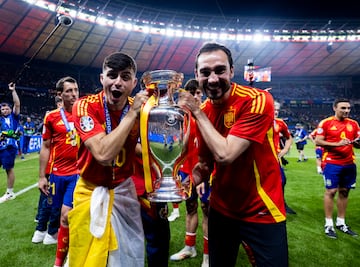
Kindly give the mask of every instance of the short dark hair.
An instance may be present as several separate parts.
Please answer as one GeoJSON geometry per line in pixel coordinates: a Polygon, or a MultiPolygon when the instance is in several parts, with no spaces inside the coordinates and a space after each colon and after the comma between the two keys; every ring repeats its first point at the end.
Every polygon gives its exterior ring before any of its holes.
{"type": "Polygon", "coordinates": [[[333,103],[333,107],[337,107],[338,103],[343,102],[350,103],[350,100],[346,98],[337,98],[333,103]]]}
{"type": "Polygon", "coordinates": [[[0,104],[0,107],[3,107],[8,106],[9,108],[13,107],[9,104],[10,103],[4,102],[0,104]]]}
{"type": "Polygon", "coordinates": [[[231,52],[228,48],[223,45],[216,43],[205,43],[200,49],[196,57],[195,66],[196,71],[198,67],[198,59],[201,54],[204,53],[220,50],[224,52],[227,55],[229,64],[232,69],[233,65],[233,60],[231,52]]]}
{"type": "Polygon", "coordinates": [[[57,94],[62,93],[64,88],[64,83],[66,82],[73,83],[77,83],[76,79],[73,78],[69,76],[65,76],[67,77],[64,77],[57,81],[56,86],[56,90],[57,94]]]}
{"type": "Polygon", "coordinates": [[[126,69],[129,68],[133,70],[136,75],[137,69],[137,65],[134,59],[130,56],[124,53],[120,52],[116,52],[109,55],[104,59],[103,66],[103,72],[106,68],[110,68],[116,71],[121,71],[126,69]]]}
{"type": "Polygon", "coordinates": [[[185,83],[184,88],[185,90],[190,92],[193,95],[195,95],[196,90],[199,89],[199,84],[197,80],[195,79],[190,79],[185,83]]]}

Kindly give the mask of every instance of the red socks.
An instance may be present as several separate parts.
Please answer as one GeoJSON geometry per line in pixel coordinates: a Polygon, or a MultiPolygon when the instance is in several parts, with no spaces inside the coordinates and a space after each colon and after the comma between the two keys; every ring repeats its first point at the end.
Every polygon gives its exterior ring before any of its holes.
{"type": "Polygon", "coordinates": [[[208,238],[204,236],[203,239],[203,254],[209,254],[208,247],[208,238]]]}
{"type": "Polygon", "coordinates": [[[242,244],[248,257],[248,259],[252,266],[256,266],[255,258],[252,250],[250,246],[244,241],[242,241],[242,244]]]}
{"type": "Polygon", "coordinates": [[[58,266],[63,266],[64,262],[68,252],[69,244],[69,228],[61,225],[60,226],[58,233],[58,241],[56,253],[55,265],[58,266]]]}
{"type": "Polygon", "coordinates": [[[196,233],[192,233],[186,232],[185,241],[185,245],[188,246],[192,247],[196,245],[196,233]]]}

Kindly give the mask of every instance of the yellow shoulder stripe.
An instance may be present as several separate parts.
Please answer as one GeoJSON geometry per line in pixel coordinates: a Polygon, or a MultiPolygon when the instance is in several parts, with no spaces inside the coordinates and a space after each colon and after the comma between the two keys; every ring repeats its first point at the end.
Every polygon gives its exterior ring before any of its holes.
{"type": "Polygon", "coordinates": [[[260,114],[264,112],[266,101],[266,97],[264,92],[254,89],[255,88],[246,87],[238,85],[234,88],[233,93],[241,97],[249,97],[253,99],[252,102],[251,112],[260,114]]]}

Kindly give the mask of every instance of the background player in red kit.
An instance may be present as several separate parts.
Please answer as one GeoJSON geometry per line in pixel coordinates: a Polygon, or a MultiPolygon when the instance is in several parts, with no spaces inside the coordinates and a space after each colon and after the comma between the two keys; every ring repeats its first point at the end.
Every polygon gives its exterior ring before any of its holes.
{"type": "MultiPolygon", "coordinates": [[[[278,154],[280,166],[282,185],[284,196],[284,200],[285,198],[285,191],[284,193],[287,178],[286,177],[284,169],[281,163],[281,158],[285,156],[287,154],[291,147],[292,142],[292,138],[287,125],[282,119],[278,118],[279,113],[280,109],[280,103],[276,101],[274,103],[275,112],[274,129],[274,141],[276,150],[278,154]],[[283,138],[284,142],[284,146],[281,148],[280,142],[280,138],[283,138]]],[[[285,206],[287,215],[288,214],[296,214],[296,212],[287,205],[286,200],[285,202],[285,206]]]]}
{"type": "Polygon", "coordinates": [[[269,92],[246,86],[241,86],[230,81],[234,76],[233,60],[229,49],[222,45],[215,43],[207,43],[200,50],[196,57],[195,70],[195,76],[208,98],[200,108],[191,94],[187,93],[181,93],[179,105],[191,111],[196,120],[199,137],[199,162],[193,171],[193,177],[198,183],[203,179],[207,179],[215,166],[215,176],[212,180],[208,223],[209,253],[210,267],[235,266],[240,243],[244,241],[249,245],[254,253],[257,266],[288,266],[288,253],[285,209],[281,183],[279,164],[273,141],[274,110],[273,99],[269,92]]]}
{"type": "Polygon", "coordinates": [[[353,149],[354,145],[359,147],[359,143],[358,139],[360,135],[360,129],[358,123],[354,120],[349,118],[351,107],[349,99],[336,99],[333,104],[333,108],[335,115],[322,120],[318,125],[315,139],[316,145],[324,146],[323,160],[324,164],[323,174],[326,188],[324,198],[325,222],[325,234],[331,238],[337,238],[333,225],[333,215],[334,197],[338,191],[337,205],[338,211],[337,210],[336,228],[341,231],[352,236],[357,236],[357,233],[351,230],[349,226],[345,223],[345,217],[348,200],[349,190],[355,188],[356,180],[356,172],[355,155],[353,149]]]}
{"type": "Polygon", "coordinates": [[[57,82],[56,87],[57,94],[63,99],[63,107],[50,112],[44,117],[43,141],[39,159],[40,163],[39,172],[39,187],[42,192],[48,195],[48,202],[55,208],[61,208],[60,225],[57,239],[58,239],[55,263],[54,266],[63,266],[68,250],[69,233],[68,216],[68,212],[73,208],[73,193],[78,177],[79,172],[77,166],[78,138],[74,124],[72,113],[72,109],[73,105],[79,96],[78,86],[76,80],[71,77],[64,77],[57,82]],[[52,160],[49,171],[50,171],[49,184],[46,176],[47,172],[46,170],[50,157],[52,160]]]}

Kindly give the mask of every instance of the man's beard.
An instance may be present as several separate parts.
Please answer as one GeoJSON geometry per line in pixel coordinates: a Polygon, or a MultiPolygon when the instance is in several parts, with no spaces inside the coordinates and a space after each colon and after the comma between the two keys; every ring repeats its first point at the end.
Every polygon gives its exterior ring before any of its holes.
{"type": "Polygon", "coordinates": [[[230,84],[223,80],[218,80],[220,81],[216,84],[212,84],[214,85],[211,87],[216,87],[221,89],[221,94],[217,94],[220,92],[217,90],[210,90],[207,82],[203,84],[204,91],[209,99],[213,100],[217,100],[221,99],[230,88],[231,86],[230,84]]]}

